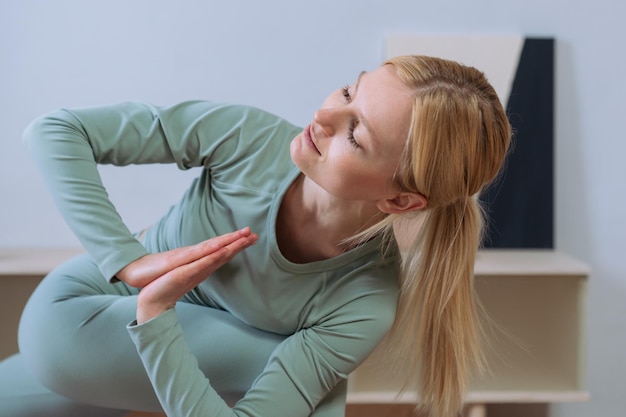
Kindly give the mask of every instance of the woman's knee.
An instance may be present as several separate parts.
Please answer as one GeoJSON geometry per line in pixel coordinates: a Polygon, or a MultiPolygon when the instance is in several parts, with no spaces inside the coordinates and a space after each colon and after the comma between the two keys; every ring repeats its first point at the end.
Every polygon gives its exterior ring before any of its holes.
{"type": "MultiPolygon", "coordinates": [[[[115,339],[125,338],[119,343],[123,343],[128,337],[125,333],[125,324],[131,320],[134,313],[133,297],[122,297],[131,294],[127,288],[109,284],[100,273],[96,265],[84,254],[59,266],[45,278],[31,296],[24,310],[19,326],[18,339],[20,350],[33,374],[46,386],[52,390],[63,394],[66,390],[74,390],[89,371],[102,366],[103,356],[110,345],[118,343],[115,339]]],[[[129,340],[125,345],[132,346],[129,340]]]]}
{"type": "Polygon", "coordinates": [[[99,272],[86,255],[81,255],[66,262],[57,267],[46,276],[31,295],[23,311],[19,326],[18,337],[20,345],[20,350],[29,352],[33,347],[43,347],[39,341],[50,338],[55,339],[55,335],[62,336],[66,334],[69,324],[77,315],[73,301],[78,298],[91,296],[99,293],[97,286],[93,285],[93,281],[98,278],[99,272]]]}

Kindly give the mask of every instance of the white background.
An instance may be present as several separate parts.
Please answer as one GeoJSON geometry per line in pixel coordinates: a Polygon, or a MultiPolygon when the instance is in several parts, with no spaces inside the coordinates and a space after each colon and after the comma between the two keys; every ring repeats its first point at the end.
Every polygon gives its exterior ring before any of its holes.
{"type": "MultiPolygon", "coordinates": [[[[593,270],[589,287],[589,386],[593,400],[587,403],[551,406],[550,416],[625,416],[626,410],[626,263],[625,244],[626,139],[623,126],[626,115],[626,57],[623,41],[626,37],[626,3],[621,0],[478,0],[402,1],[398,0],[238,1],[181,1],[145,0],[71,1],[1,0],[0,14],[0,247],[77,246],[75,239],[60,219],[21,143],[21,132],[33,117],[60,108],[139,100],[165,105],[196,97],[256,105],[305,125],[328,92],[353,80],[360,70],[374,68],[383,60],[385,36],[392,34],[439,34],[555,36],[556,41],[556,248],[589,263],[593,270]]],[[[194,172],[179,173],[173,166],[102,169],[111,197],[132,229],[151,223],[180,196],[194,172]]]]}

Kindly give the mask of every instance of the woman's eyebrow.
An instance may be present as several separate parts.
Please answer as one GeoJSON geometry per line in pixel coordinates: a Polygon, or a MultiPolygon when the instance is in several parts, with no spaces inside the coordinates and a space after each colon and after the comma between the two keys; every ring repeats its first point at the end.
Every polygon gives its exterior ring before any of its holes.
{"type": "Polygon", "coordinates": [[[358,76],[356,82],[355,80],[355,85],[353,95],[356,95],[356,93],[358,89],[359,83],[362,77],[366,72],[367,71],[361,71],[358,76]]]}

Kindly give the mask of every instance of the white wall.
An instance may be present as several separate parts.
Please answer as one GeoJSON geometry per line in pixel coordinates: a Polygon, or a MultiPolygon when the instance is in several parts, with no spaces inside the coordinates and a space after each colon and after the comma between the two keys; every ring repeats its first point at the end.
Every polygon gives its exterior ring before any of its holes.
{"type": "MultiPolygon", "coordinates": [[[[59,217],[20,141],[22,129],[36,116],[63,106],[71,107],[140,99],[158,104],[170,104],[184,99],[205,98],[238,102],[260,106],[304,125],[328,91],[352,80],[359,70],[376,68],[382,58],[384,37],[391,33],[440,34],[519,34],[556,37],[557,41],[556,178],[556,247],[589,263],[594,270],[589,287],[589,383],[592,399],[589,403],[552,406],[552,416],[623,416],[626,409],[626,268],[624,260],[626,173],[626,144],[623,124],[626,111],[626,58],[624,51],[626,4],[621,0],[508,0],[445,0],[426,2],[391,0],[319,0],[315,2],[268,0],[263,2],[221,1],[109,0],[105,2],[24,0],[1,2],[0,14],[0,246],[73,246],[78,244],[59,217]]],[[[102,170],[114,201],[131,227],[137,228],[150,223],[181,194],[192,173],[178,173],[174,168],[162,166],[154,168],[102,170]]]]}

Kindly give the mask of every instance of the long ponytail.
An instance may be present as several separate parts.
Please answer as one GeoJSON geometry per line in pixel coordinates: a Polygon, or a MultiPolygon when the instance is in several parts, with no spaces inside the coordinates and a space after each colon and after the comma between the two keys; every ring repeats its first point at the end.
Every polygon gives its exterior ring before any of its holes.
{"type": "Polygon", "coordinates": [[[473,266],[482,228],[482,216],[480,208],[475,198],[471,197],[429,211],[409,253],[419,253],[421,256],[404,256],[400,300],[397,317],[392,334],[395,348],[401,350],[396,370],[405,370],[405,385],[417,385],[422,405],[437,416],[453,416],[461,409],[468,376],[484,365],[480,347],[480,332],[473,287],[473,266]]]}

